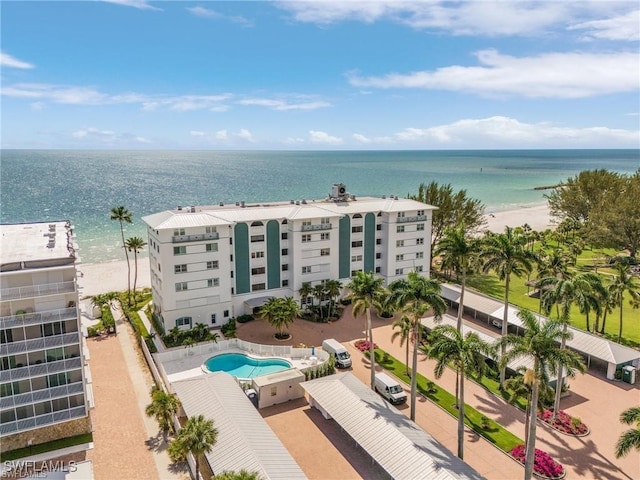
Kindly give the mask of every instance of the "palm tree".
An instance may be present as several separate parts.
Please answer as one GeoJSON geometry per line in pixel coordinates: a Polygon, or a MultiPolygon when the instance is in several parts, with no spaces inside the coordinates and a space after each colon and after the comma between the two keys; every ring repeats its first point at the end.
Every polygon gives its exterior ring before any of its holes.
{"type": "Polygon", "coordinates": [[[479,379],[483,376],[486,369],[486,358],[494,355],[492,346],[480,339],[476,332],[468,332],[464,338],[460,331],[450,325],[442,325],[434,328],[430,340],[430,348],[422,347],[428,356],[437,360],[434,372],[435,378],[440,378],[448,365],[453,365],[460,378],[460,399],[458,405],[458,457],[463,460],[464,454],[464,381],[465,377],[472,375],[479,379]]]}
{"type": "Polygon", "coordinates": [[[132,224],[133,220],[133,212],[129,211],[123,206],[119,206],[115,207],[112,207],[110,213],[110,219],[114,220],[119,222],[120,226],[122,241],[122,246],[124,250],[127,263],[128,277],[128,285],[127,292],[130,296],[130,266],[128,254],[128,251],[125,245],[124,231],[123,224],[125,223],[132,224]]]}
{"type": "Polygon", "coordinates": [[[335,300],[340,294],[342,287],[342,283],[338,280],[328,280],[325,284],[325,289],[326,293],[330,298],[330,306],[327,318],[328,319],[333,311],[335,307],[335,300]]]}
{"type": "Polygon", "coordinates": [[[395,320],[392,325],[394,331],[391,338],[392,343],[396,338],[400,338],[400,346],[405,345],[405,374],[409,377],[409,349],[412,326],[410,318],[406,315],[404,315],[399,319],[395,320]]]}
{"type": "Polygon", "coordinates": [[[287,297],[283,298],[271,297],[261,309],[260,316],[277,329],[277,338],[283,339],[287,337],[285,330],[294,320],[299,313],[299,308],[293,297],[287,297]]]}
{"type": "Polygon", "coordinates": [[[208,326],[202,323],[196,323],[196,325],[192,328],[191,332],[190,332],[193,337],[199,341],[203,341],[207,339],[208,336],[210,331],[208,326]]]}
{"type": "Polygon", "coordinates": [[[408,273],[407,279],[396,280],[389,285],[390,295],[397,307],[410,318],[411,332],[414,342],[411,381],[411,420],[415,420],[415,411],[417,388],[417,358],[418,348],[421,342],[423,329],[421,319],[432,308],[435,317],[438,321],[446,311],[446,303],[440,295],[440,284],[437,280],[424,277],[415,271],[408,273]]]}
{"type": "MultiPolygon", "coordinates": [[[[134,272],[133,295],[134,302],[135,304],[136,286],[137,284],[138,268],[137,258],[138,260],[138,254],[147,244],[142,238],[133,236],[127,239],[125,243],[126,250],[134,253],[134,272]]],[[[132,305],[131,299],[131,295],[129,292],[129,305],[132,305]]]]}
{"type": "Polygon", "coordinates": [[[350,291],[349,296],[351,298],[353,306],[353,315],[357,317],[365,314],[367,322],[367,338],[370,343],[370,348],[369,352],[370,356],[371,368],[370,375],[371,389],[375,391],[375,357],[371,318],[371,308],[373,305],[374,299],[383,287],[382,286],[383,280],[380,278],[376,278],[372,272],[357,271],[347,286],[350,291]]]}
{"type": "Polygon", "coordinates": [[[523,357],[532,359],[534,363],[533,368],[533,378],[529,379],[531,386],[530,409],[528,427],[525,460],[525,480],[531,480],[533,471],[536,434],[537,409],[540,384],[549,384],[549,373],[559,366],[566,368],[568,375],[574,375],[576,369],[582,372],[586,371],[580,355],[570,350],[559,348],[558,340],[565,340],[571,335],[565,330],[563,322],[556,319],[550,319],[545,322],[539,322],[529,310],[520,310],[518,315],[522,322],[525,329],[523,335],[508,334],[500,339],[497,344],[504,353],[500,359],[500,367],[504,368],[512,361],[523,357]]]}
{"type": "Polygon", "coordinates": [[[300,308],[302,309],[306,304],[306,299],[313,294],[313,288],[310,282],[303,282],[299,290],[298,289],[298,293],[300,296],[300,308]]]}
{"type": "Polygon", "coordinates": [[[318,299],[319,313],[320,311],[319,316],[321,320],[322,318],[322,300],[326,293],[326,289],[324,284],[320,283],[313,287],[313,296],[318,299]]]}
{"type": "Polygon", "coordinates": [[[464,308],[464,297],[467,273],[470,272],[476,263],[479,247],[479,239],[469,236],[462,225],[454,229],[448,229],[438,244],[434,252],[434,256],[442,256],[441,268],[452,268],[460,278],[461,284],[461,289],[457,315],[457,329],[461,331],[462,325],[462,319],[464,308]]]}
{"type": "Polygon", "coordinates": [[[626,430],[617,441],[615,455],[617,459],[627,455],[631,449],[640,450],[640,407],[631,407],[620,414],[620,422],[629,425],[635,423],[636,427],[626,430]]]}
{"type": "Polygon", "coordinates": [[[609,286],[609,290],[611,295],[616,302],[619,309],[619,330],[617,342],[621,342],[623,326],[623,304],[625,293],[629,294],[631,298],[630,302],[633,307],[640,296],[640,280],[630,274],[630,266],[619,261],[615,267],[616,273],[609,286]]]}
{"type": "MultiPolygon", "coordinates": [[[[185,424],[180,430],[172,443],[173,448],[169,447],[175,453],[181,454],[183,459],[186,455],[190,453],[194,456],[195,464],[195,478],[199,480],[199,456],[210,452],[217,441],[218,431],[214,426],[213,420],[207,420],[202,414],[194,417],[190,417],[185,424]]],[[[177,455],[173,458],[181,457],[177,455]]]]}
{"type": "MultiPolygon", "coordinates": [[[[500,234],[488,233],[484,240],[481,255],[485,260],[481,270],[486,273],[492,269],[496,272],[499,279],[505,281],[504,310],[502,324],[502,337],[506,336],[508,332],[508,318],[509,294],[511,275],[521,276],[532,272],[532,264],[536,258],[535,254],[525,248],[525,237],[514,234],[512,227],[506,227],[505,232],[500,234]]],[[[506,375],[506,366],[500,370],[500,386],[504,383],[506,375]]],[[[505,354],[504,346],[501,351],[501,357],[505,354]]]]}
{"type": "Polygon", "coordinates": [[[166,442],[168,433],[173,432],[174,428],[173,420],[180,406],[180,402],[175,394],[169,393],[155,387],[151,391],[152,402],[146,406],[145,412],[147,416],[154,417],[163,433],[164,442],[166,442]]]}

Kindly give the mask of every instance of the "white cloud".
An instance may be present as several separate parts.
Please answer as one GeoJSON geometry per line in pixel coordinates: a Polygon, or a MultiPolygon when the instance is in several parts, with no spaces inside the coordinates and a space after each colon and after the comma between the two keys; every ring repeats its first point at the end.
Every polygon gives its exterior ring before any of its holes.
{"type": "Polygon", "coordinates": [[[358,133],[354,133],[352,136],[354,140],[360,143],[367,144],[371,143],[372,140],[364,135],[358,133]]]}
{"type": "Polygon", "coordinates": [[[36,67],[33,64],[20,60],[8,54],[2,52],[0,55],[0,67],[10,68],[27,69],[32,69],[36,67]]]}
{"type": "Polygon", "coordinates": [[[143,10],[164,11],[162,9],[151,5],[148,2],[148,0],[102,0],[108,3],[110,3],[124,6],[131,7],[138,9],[143,10]]]}
{"type": "Polygon", "coordinates": [[[215,138],[219,140],[225,140],[228,138],[228,134],[227,130],[223,129],[216,132],[215,131],[214,138],[215,138]]]}
{"type": "Polygon", "coordinates": [[[632,10],[627,13],[602,20],[593,20],[574,24],[568,27],[569,30],[585,30],[584,39],[600,39],[630,41],[636,41],[640,40],[640,10],[632,10]]]}
{"type": "Polygon", "coordinates": [[[190,131],[190,135],[194,137],[202,137],[206,136],[206,133],[202,131],[190,131]]]}
{"type": "Polygon", "coordinates": [[[209,19],[218,19],[225,20],[244,26],[248,27],[253,26],[253,22],[245,17],[239,16],[230,16],[224,15],[214,10],[207,8],[199,6],[185,8],[187,11],[196,16],[209,19]]]}
{"type": "Polygon", "coordinates": [[[335,145],[344,143],[341,138],[329,135],[325,132],[321,131],[310,130],[309,132],[310,142],[316,144],[330,144],[335,145]]]}
{"type": "Polygon", "coordinates": [[[284,141],[283,143],[287,145],[289,145],[300,144],[305,143],[305,139],[297,137],[287,137],[284,141]]]}
{"type": "Polygon", "coordinates": [[[93,127],[84,127],[71,133],[71,136],[75,139],[83,143],[97,143],[102,145],[119,146],[142,144],[148,144],[153,143],[148,139],[141,136],[125,132],[119,133],[112,130],[104,130],[93,127]]]}
{"type": "Polygon", "coordinates": [[[293,110],[314,110],[320,108],[331,107],[330,103],[323,101],[313,101],[297,103],[290,103],[282,100],[261,98],[247,98],[236,103],[247,106],[260,106],[282,111],[293,110]]]}
{"type": "Polygon", "coordinates": [[[520,96],[536,98],[577,98],[619,92],[635,91],[639,89],[638,76],[640,61],[637,52],[604,54],[575,52],[563,53],[548,53],[530,57],[517,57],[501,54],[495,50],[483,50],[475,53],[480,65],[470,67],[458,65],[443,67],[433,71],[420,71],[404,74],[392,73],[379,77],[363,77],[353,72],[346,75],[354,87],[397,88],[414,88],[456,91],[495,96],[520,96]]]}
{"type": "Polygon", "coordinates": [[[234,133],[234,136],[247,141],[250,142],[254,142],[254,140],[252,134],[246,129],[242,129],[236,133],[234,133]]]}

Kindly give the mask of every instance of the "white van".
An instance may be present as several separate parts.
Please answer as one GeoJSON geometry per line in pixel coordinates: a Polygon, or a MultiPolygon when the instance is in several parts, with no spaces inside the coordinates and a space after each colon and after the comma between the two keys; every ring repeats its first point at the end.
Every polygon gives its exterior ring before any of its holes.
{"type": "Polygon", "coordinates": [[[390,402],[395,405],[398,405],[406,402],[407,398],[406,394],[398,381],[384,373],[377,373],[375,376],[375,390],[390,402]]]}
{"type": "Polygon", "coordinates": [[[351,367],[352,363],[350,355],[345,347],[341,343],[334,339],[327,339],[323,341],[322,346],[323,350],[328,353],[334,357],[336,367],[341,368],[347,368],[351,367]]]}

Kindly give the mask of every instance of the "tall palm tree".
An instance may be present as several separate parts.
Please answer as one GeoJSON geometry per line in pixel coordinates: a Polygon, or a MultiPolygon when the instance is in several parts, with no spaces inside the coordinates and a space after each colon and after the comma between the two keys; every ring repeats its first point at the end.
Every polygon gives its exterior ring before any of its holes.
{"type": "Polygon", "coordinates": [[[151,394],[152,402],[146,406],[145,412],[147,416],[154,417],[163,433],[163,437],[166,443],[168,433],[173,432],[174,428],[173,420],[180,406],[180,402],[175,394],[169,393],[155,387],[153,387],[151,394]]]}
{"type": "Polygon", "coordinates": [[[612,279],[609,288],[610,294],[616,302],[619,309],[619,330],[617,342],[621,342],[623,326],[623,305],[625,294],[629,294],[631,306],[635,306],[635,302],[640,296],[640,280],[630,274],[630,266],[619,261],[615,266],[616,274],[612,279]]]}
{"type": "Polygon", "coordinates": [[[392,325],[393,333],[391,339],[392,343],[397,338],[399,338],[401,347],[405,344],[405,374],[409,377],[409,349],[412,326],[410,318],[406,315],[404,315],[399,319],[395,320],[392,325]]]}
{"type": "MultiPolygon", "coordinates": [[[[484,261],[482,268],[483,272],[494,270],[497,274],[499,279],[505,281],[504,310],[502,324],[502,337],[506,336],[508,332],[508,312],[510,283],[512,275],[520,277],[526,273],[531,273],[533,263],[536,259],[536,255],[525,248],[525,237],[515,234],[512,228],[506,227],[505,232],[500,234],[488,233],[484,239],[481,254],[484,261]]],[[[502,386],[506,377],[506,366],[500,370],[500,385],[502,386]]],[[[504,346],[501,350],[501,357],[505,354],[504,346]]]]}
{"type": "Polygon", "coordinates": [[[616,445],[615,455],[617,459],[627,455],[631,449],[640,450],[640,406],[636,407],[632,407],[622,412],[620,416],[620,422],[630,426],[635,422],[635,427],[627,430],[620,436],[616,445]]]}
{"type": "Polygon", "coordinates": [[[313,288],[310,282],[303,282],[299,290],[298,289],[298,293],[300,297],[300,308],[302,309],[306,303],[306,299],[313,294],[313,288]]]}
{"type": "Polygon", "coordinates": [[[318,299],[319,312],[320,320],[322,317],[322,300],[326,293],[326,289],[324,284],[321,283],[316,285],[313,288],[313,296],[318,299]]]}
{"type": "Polygon", "coordinates": [[[567,349],[559,348],[558,340],[566,340],[570,335],[564,328],[564,324],[556,319],[550,319],[545,322],[539,322],[529,310],[520,310],[518,314],[525,328],[523,335],[508,334],[500,339],[497,344],[504,353],[500,359],[500,367],[505,369],[509,362],[521,358],[529,358],[533,360],[533,372],[534,378],[530,380],[532,390],[530,401],[530,407],[525,458],[525,480],[531,480],[533,472],[535,452],[537,408],[540,384],[549,384],[549,373],[559,366],[564,366],[569,375],[574,375],[576,369],[585,372],[585,366],[579,354],[567,349]]]}
{"type": "Polygon", "coordinates": [[[468,332],[464,337],[460,331],[450,325],[441,325],[434,328],[430,337],[430,347],[423,347],[424,351],[432,358],[437,359],[434,371],[435,378],[440,378],[448,365],[453,365],[460,378],[460,399],[458,405],[458,457],[463,460],[464,454],[464,378],[471,375],[479,379],[483,376],[486,370],[486,358],[494,355],[494,348],[482,339],[474,332],[468,332]]]}
{"type": "MultiPolygon", "coordinates": [[[[598,313],[601,309],[596,292],[603,294],[605,289],[599,276],[593,273],[588,272],[576,274],[569,278],[559,280],[555,277],[551,277],[540,282],[543,287],[548,285],[554,287],[545,291],[542,301],[544,309],[548,314],[553,304],[559,305],[559,319],[563,325],[563,333],[567,333],[568,325],[570,321],[570,312],[572,304],[576,304],[584,312],[588,312],[594,308],[598,313]]],[[[563,381],[562,365],[558,365],[557,380],[553,414],[553,420],[557,418],[563,381]]],[[[563,336],[561,340],[561,348],[565,350],[567,337],[563,336]]]]}
{"type": "Polygon", "coordinates": [[[194,417],[190,417],[178,433],[174,441],[178,443],[178,450],[186,456],[189,452],[194,456],[195,464],[195,478],[199,480],[199,456],[210,452],[217,441],[218,431],[214,426],[213,420],[207,420],[202,414],[194,417]]]}
{"type": "Polygon", "coordinates": [[[466,277],[476,264],[479,251],[479,239],[470,236],[463,226],[458,226],[456,229],[447,229],[434,251],[434,256],[442,256],[441,269],[449,268],[453,269],[460,278],[461,286],[461,290],[457,316],[457,329],[460,331],[462,327],[462,319],[464,308],[464,296],[466,284],[466,277]]]}
{"type": "Polygon", "coordinates": [[[112,207],[110,211],[110,219],[119,222],[120,226],[122,242],[122,247],[124,250],[127,263],[128,278],[128,286],[127,290],[129,296],[130,294],[131,285],[130,282],[130,264],[128,255],[128,251],[125,244],[124,231],[124,223],[133,224],[133,212],[129,211],[123,206],[118,206],[116,207],[112,207]]]}
{"type": "Polygon", "coordinates": [[[271,297],[261,309],[260,316],[277,329],[277,338],[285,338],[286,334],[285,331],[298,315],[299,313],[299,308],[293,297],[287,297],[283,298],[271,297]]]}
{"type": "Polygon", "coordinates": [[[405,279],[398,279],[391,283],[389,287],[393,301],[402,312],[408,315],[411,325],[411,334],[414,340],[411,381],[411,419],[415,421],[415,412],[417,389],[417,358],[418,348],[421,342],[423,328],[421,320],[428,310],[433,309],[435,318],[439,320],[446,311],[446,303],[440,295],[440,284],[437,280],[424,277],[415,271],[411,271],[405,279]]]}
{"type": "Polygon", "coordinates": [[[325,284],[326,293],[330,298],[330,308],[328,313],[327,318],[328,319],[335,307],[335,302],[336,298],[340,295],[342,287],[342,283],[338,280],[328,280],[325,284]]]}
{"type": "MultiPolygon", "coordinates": [[[[137,284],[138,268],[138,254],[147,244],[142,238],[134,236],[127,239],[125,243],[126,250],[134,253],[134,273],[133,294],[134,304],[135,302],[136,288],[137,284]]],[[[131,299],[131,295],[129,292],[129,305],[132,305],[131,299]]]]}
{"type": "Polygon", "coordinates": [[[369,351],[371,364],[370,379],[371,389],[375,391],[375,359],[374,344],[372,332],[371,311],[375,296],[382,290],[383,278],[376,278],[372,272],[368,272],[358,271],[352,278],[347,287],[350,290],[349,297],[352,301],[353,307],[353,315],[357,317],[364,314],[366,316],[367,326],[366,328],[368,341],[370,342],[370,347],[369,351]]]}

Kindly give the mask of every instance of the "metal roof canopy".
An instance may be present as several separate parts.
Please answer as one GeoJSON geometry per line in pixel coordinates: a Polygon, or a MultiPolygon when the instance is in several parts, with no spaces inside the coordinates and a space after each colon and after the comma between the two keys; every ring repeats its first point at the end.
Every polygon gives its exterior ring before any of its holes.
{"type": "Polygon", "coordinates": [[[260,296],[262,297],[257,297],[248,299],[243,302],[249,307],[252,308],[261,307],[265,305],[270,299],[275,298],[272,296],[260,296]]]}
{"type": "Polygon", "coordinates": [[[234,378],[227,373],[219,372],[202,377],[174,382],[170,385],[179,397],[186,414],[190,417],[202,414],[205,418],[214,420],[214,426],[219,430],[216,446],[205,456],[215,474],[226,470],[235,471],[242,469],[258,472],[261,478],[273,480],[307,479],[301,469],[246,396],[234,378]]]}
{"type": "MultiPolygon", "coordinates": [[[[624,346],[574,327],[569,326],[568,331],[572,334],[572,338],[566,342],[567,346],[576,351],[584,354],[617,365],[632,361],[640,358],[640,351],[624,346]]],[[[464,305],[486,315],[502,320],[504,311],[504,303],[496,299],[479,294],[466,288],[465,290],[464,305]]],[[[460,295],[460,287],[449,284],[443,284],[441,288],[442,297],[458,304],[460,295]]],[[[509,304],[507,315],[508,323],[523,329],[523,324],[517,314],[519,309],[509,304]]],[[[546,322],[548,318],[533,312],[538,321],[546,322]]]]}
{"type": "Polygon", "coordinates": [[[311,401],[315,403],[341,426],[372,458],[382,468],[394,479],[420,480],[481,479],[480,475],[468,465],[463,462],[417,425],[371,390],[352,374],[347,372],[301,383],[302,387],[308,392],[311,401]]]}

